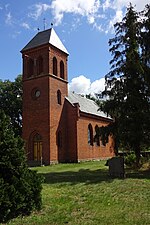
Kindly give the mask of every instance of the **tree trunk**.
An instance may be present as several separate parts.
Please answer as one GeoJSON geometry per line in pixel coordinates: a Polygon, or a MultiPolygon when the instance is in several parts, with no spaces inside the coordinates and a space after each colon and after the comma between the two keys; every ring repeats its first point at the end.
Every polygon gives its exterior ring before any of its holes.
{"type": "Polygon", "coordinates": [[[119,145],[117,137],[114,137],[115,146],[114,147],[114,151],[116,156],[118,156],[118,147],[119,145]]]}
{"type": "Polygon", "coordinates": [[[140,155],[141,149],[140,151],[140,146],[136,146],[135,152],[136,158],[136,167],[138,168],[140,165],[140,155]]]}

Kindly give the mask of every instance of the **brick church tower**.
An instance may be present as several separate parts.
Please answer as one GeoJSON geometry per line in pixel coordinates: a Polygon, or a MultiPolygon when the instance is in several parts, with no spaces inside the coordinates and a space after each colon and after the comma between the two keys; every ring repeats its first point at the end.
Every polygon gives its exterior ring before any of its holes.
{"type": "Polygon", "coordinates": [[[67,67],[67,63],[68,53],[66,49],[55,32],[53,28],[46,30],[38,33],[21,51],[23,60],[23,139],[25,140],[26,150],[27,157],[29,161],[34,161],[41,162],[45,164],[50,164],[50,162],[57,162],[62,159],[65,151],[58,155],[59,146],[63,145],[65,149],[66,134],[65,129],[66,118],[65,114],[64,105],[65,97],[68,96],[68,88],[67,67]],[[64,143],[61,143],[63,139],[64,143]]]}

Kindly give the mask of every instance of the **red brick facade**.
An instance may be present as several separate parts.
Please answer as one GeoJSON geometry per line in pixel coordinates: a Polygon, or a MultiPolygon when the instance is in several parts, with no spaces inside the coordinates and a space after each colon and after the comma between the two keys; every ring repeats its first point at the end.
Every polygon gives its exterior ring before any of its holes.
{"type": "Polygon", "coordinates": [[[67,62],[68,54],[50,44],[44,44],[44,45],[22,50],[23,60],[23,138],[26,144],[26,151],[28,160],[33,161],[33,160],[38,161],[42,160],[42,163],[49,164],[55,162],[69,162],[73,161],[76,162],[82,160],[88,160],[108,158],[114,155],[113,148],[113,142],[111,138],[109,142],[106,146],[97,146],[94,142],[92,146],[88,142],[88,125],[91,124],[94,130],[96,125],[100,126],[108,124],[111,121],[108,119],[88,114],[81,112],[78,104],[73,105],[67,100],[68,92],[67,62]]]}

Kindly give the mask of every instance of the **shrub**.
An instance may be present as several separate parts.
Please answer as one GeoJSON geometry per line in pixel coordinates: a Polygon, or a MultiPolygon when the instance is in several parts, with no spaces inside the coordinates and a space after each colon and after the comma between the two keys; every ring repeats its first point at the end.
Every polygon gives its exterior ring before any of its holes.
{"type": "Polygon", "coordinates": [[[16,217],[19,215],[27,215],[31,213],[35,209],[41,209],[41,200],[42,180],[40,176],[38,175],[36,171],[32,171],[27,167],[26,160],[24,152],[24,147],[23,149],[24,144],[21,138],[15,137],[12,129],[10,125],[10,121],[8,117],[0,110],[0,223],[5,222],[12,218],[16,217]]]}
{"type": "Polygon", "coordinates": [[[134,153],[130,153],[132,154],[127,154],[129,155],[125,156],[125,163],[127,166],[131,166],[130,167],[135,165],[136,161],[136,155],[134,153]]]}

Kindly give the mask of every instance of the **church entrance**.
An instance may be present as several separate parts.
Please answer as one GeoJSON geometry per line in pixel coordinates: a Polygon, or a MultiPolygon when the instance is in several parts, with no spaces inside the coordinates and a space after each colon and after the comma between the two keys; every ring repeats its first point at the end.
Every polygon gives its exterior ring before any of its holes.
{"type": "Polygon", "coordinates": [[[42,159],[42,137],[38,134],[37,133],[34,137],[33,141],[34,155],[34,161],[41,161],[42,159]]]}

